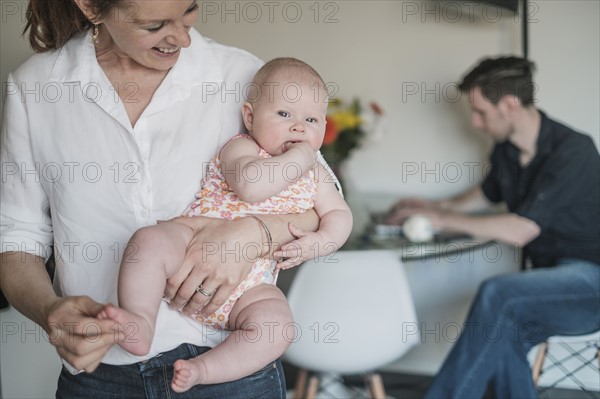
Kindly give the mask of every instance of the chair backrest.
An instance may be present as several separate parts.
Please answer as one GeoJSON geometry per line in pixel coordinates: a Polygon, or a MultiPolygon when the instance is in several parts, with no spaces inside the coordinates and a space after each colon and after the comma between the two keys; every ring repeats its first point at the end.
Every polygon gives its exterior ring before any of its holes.
{"type": "Polygon", "coordinates": [[[575,336],[553,336],[548,338],[546,342],[539,345],[531,351],[530,355],[533,362],[533,355],[537,354],[532,366],[533,370],[533,379],[539,387],[540,398],[546,397],[545,392],[551,388],[580,389],[584,391],[600,391],[600,330],[590,334],[575,336]]]}
{"type": "Polygon", "coordinates": [[[391,251],[339,251],[331,255],[304,263],[292,282],[288,298],[294,317],[297,335],[285,356],[287,361],[300,367],[312,370],[345,374],[365,372],[382,366],[400,357],[419,340],[418,325],[412,298],[403,267],[398,255],[391,251]]]}

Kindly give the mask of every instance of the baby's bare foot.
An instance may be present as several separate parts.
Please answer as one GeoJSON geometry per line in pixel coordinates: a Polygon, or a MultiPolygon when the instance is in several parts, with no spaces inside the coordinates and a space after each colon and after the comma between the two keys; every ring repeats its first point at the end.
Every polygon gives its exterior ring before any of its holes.
{"type": "Polygon", "coordinates": [[[207,370],[204,361],[199,357],[188,360],[177,360],[174,364],[174,374],[171,387],[172,387],[173,391],[180,393],[188,390],[195,385],[203,383],[206,379],[207,370]]]}
{"type": "Polygon", "coordinates": [[[110,304],[106,304],[103,308],[96,316],[98,318],[102,320],[108,319],[118,321],[114,318],[118,316],[116,311],[117,309],[114,305],[110,304]]]}
{"type": "Polygon", "coordinates": [[[123,329],[125,336],[124,340],[118,343],[122,348],[135,355],[144,355],[149,352],[154,332],[154,328],[150,326],[148,322],[142,316],[115,306],[111,304],[107,304],[96,316],[100,319],[105,319],[112,320],[120,324],[120,328],[123,329]]]}

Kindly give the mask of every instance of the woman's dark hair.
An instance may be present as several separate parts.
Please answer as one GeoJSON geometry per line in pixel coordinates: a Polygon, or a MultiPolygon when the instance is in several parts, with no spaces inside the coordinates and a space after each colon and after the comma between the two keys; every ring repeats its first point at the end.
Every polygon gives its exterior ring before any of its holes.
{"type": "Polygon", "coordinates": [[[467,92],[471,89],[476,87],[480,88],[484,97],[494,104],[497,104],[504,95],[512,95],[517,97],[523,106],[533,104],[534,100],[534,92],[533,73],[535,69],[535,64],[523,58],[511,56],[512,57],[502,57],[494,59],[489,58],[482,61],[470,72],[464,77],[462,82],[458,86],[462,92],[467,92]]]}
{"type": "MultiPolygon", "coordinates": [[[[93,25],[78,7],[74,0],[30,0],[28,6],[26,14],[27,22],[23,34],[29,30],[29,39],[31,47],[37,52],[45,52],[57,49],[61,47],[76,34],[89,30],[93,25]]],[[[94,13],[99,19],[105,17],[113,8],[119,4],[122,0],[87,0],[94,11],[94,13]]]]}

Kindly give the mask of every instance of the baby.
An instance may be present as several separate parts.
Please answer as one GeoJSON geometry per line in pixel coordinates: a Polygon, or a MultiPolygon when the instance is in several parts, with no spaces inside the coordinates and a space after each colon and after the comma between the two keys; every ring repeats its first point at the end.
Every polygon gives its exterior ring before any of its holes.
{"type": "MultiPolygon", "coordinates": [[[[315,70],[304,62],[291,58],[277,58],[264,65],[255,76],[242,109],[243,121],[249,133],[233,137],[212,160],[196,201],[189,206],[183,215],[234,219],[244,217],[254,217],[271,247],[271,238],[266,224],[255,215],[301,213],[314,208],[320,218],[319,231],[306,233],[290,223],[290,231],[297,239],[285,245],[268,258],[260,258],[252,267],[250,273],[221,308],[207,318],[195,316],[198,322],[233,331],[221,344],[196,358],[175,361],[172,389],[177,392],[186,391],[196,384],[212,384],[235,380],[254,373],[278,358],[284,353],[293,337],[285,337],[284,327],[294,322],[284,294],[275,285],[278,270],[295,266],[307,259],[330,254],[343,245],[351,231],[352,217],[348,207],[334,185],[335,180],[316,158],[324,137],[328,98],[323,80],[315,70]]],[[[129,242],[137,247],[136,261],[123,260],[119,277],[119,308],[108,304],[98,317],[112,319],[122,324],[133,323],[139,328],[135,342],[119,343],[123,348],[136,355],[144,355],[149,351],[155,328],[157,314],[167,279],[178,271],[194,232],[183,223],[175,219],[138,230],[129,242]]],[[[206,297],[215,293],[200,284],[197,291],[206,297]]]]}

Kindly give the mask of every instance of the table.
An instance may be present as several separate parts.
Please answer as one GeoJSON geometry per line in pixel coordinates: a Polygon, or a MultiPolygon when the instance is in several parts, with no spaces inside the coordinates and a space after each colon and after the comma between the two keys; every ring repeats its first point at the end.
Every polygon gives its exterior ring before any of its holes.
{"type": "Polygon", "coordinates": [[[450,261],[463,252],[486,246],[494,245],[492,240],[475,238],[468,235],[463,234],[440,232],[435,235],[431,242],[415,243],[407,239],[402,233],[400,227],[394,226],[386,226],[378,224],[370,224],[365,230],[363,234],[356,238],[350,240],[340,249],[345,250],[358,250],[379,249],[392,250],[397,252],[403,261],[423,260],[430,258],[442,258],[450,261]]]}

